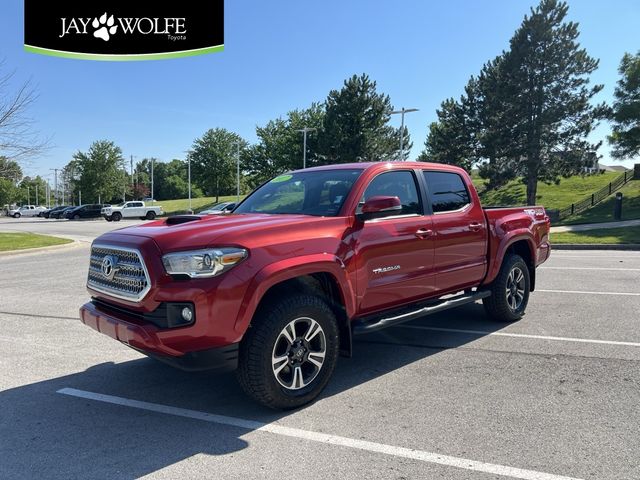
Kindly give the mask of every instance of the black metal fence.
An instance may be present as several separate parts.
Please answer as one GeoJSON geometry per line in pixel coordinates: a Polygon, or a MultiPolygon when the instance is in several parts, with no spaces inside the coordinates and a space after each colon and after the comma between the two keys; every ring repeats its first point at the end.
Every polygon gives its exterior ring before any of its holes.
{"type": "Polygon", "coordinates": [[[587,197],[564,208],[557,210],[551,210],[548,212],[553,222],[554,221],[562,220],[575,214],[580,213],[595,205],[619,189],[624,185],[634,178],[634,170],[627,170],[604,187],[596,192],[587,197]]]}

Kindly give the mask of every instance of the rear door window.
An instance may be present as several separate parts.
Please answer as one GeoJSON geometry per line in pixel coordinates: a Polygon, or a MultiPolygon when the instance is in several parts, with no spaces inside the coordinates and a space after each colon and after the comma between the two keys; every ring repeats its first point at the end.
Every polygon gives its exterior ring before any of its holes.
{"type": "Polygon", "coordinates": [[[425,178],[433,211],[435,213],[459,210],[470,203],[470,195],[461,176],[455,173],[449,172],[423,171],[425,178]]]}

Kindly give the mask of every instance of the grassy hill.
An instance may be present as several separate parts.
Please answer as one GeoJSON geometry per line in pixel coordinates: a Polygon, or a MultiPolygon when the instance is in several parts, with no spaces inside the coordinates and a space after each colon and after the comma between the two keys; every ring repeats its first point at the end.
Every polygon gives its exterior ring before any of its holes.
{"type": "MultiPolygon", "coordinates": [[[[561,224],[572,224],[595,223],[614,221],[613,215],[615,198],[615,194],[610,196],[595,206],[579,214],[574,215],[564,220],[561,224]]],[[[619,190],[623,195],[622,220],[640,219],[640,180],[632,180],[619,190]]]]}
{"type": "MultiPolygon", "coordinates": [[[[580,200],[603,187],[621,174],[615,172],[606,172],[602,174],[583,176],[577,176],[561,179],[560,184],[547,185],[541,182],[538,183],[537,199],[536,203],[550,209],[557,209],[565,207],[572,203],[580,200]]],[[[526,186],[519,180],[514,180],[499,189],[482,192],[481,199],[485,206],[517,206],[526,205],[526,186]]],[[[483,184],[477,183],[474,177],[474,184],[482,190],[483,184]]]]}

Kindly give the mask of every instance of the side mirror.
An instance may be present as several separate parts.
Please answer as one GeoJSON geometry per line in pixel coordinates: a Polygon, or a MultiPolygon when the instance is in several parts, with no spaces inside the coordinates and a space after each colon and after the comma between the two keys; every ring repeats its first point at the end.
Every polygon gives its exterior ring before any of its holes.
{"type": "Polygon", "coordinates": [[[402,205],[399,198],[396,196],[373,196],[366,201],[362,207],[361,212],[358,216],[361,220],[367,220],[375,218],[380,218],[400,213],[402,210],[402,205]]]}

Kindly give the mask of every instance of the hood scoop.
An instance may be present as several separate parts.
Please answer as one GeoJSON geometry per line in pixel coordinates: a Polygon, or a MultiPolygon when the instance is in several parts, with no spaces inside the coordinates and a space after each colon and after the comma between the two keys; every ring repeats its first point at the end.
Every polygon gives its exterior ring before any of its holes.
{"type": "Polygon", "coordinates": [[[177,216],[168,217],[166,221],[166,225],[177,225],[186,223],[194,221],[198,221],[202,219],[202,217],[197,215],[175,215],[177,216]]]}

